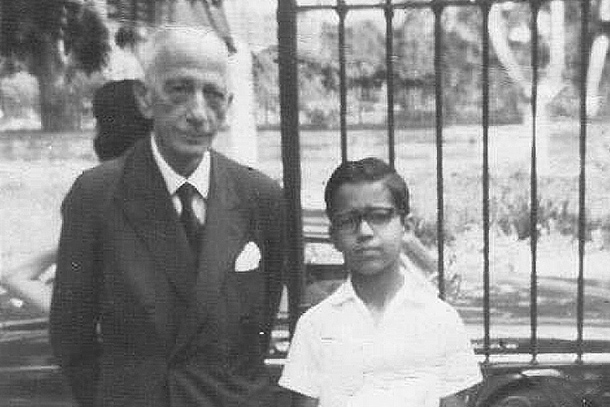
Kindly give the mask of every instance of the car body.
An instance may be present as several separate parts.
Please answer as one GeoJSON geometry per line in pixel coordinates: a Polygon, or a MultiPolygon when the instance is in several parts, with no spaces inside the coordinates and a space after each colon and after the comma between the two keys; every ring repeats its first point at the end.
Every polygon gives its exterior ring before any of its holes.
{"type": "MultiPolygon", "coordinates": [[[[558,406],[603,407],[610,405],[610,338],[583,341],[580,358],[575,341],[555,339],[539,339],[536,344],[537,354],[535,360],[532,356],[532,343],[530,338],[496,337],[489,340],[486,348],[484,339],[474,339],[473,346],[479,356],[485,381],[469,393],[470,407],[517,407],[524,406],[553,407],[558,406]]],[[[4,319],[0,324],[0,407],[71,407],[75,406],[65,381],[52,356],[48,333],[48,318],[28,311],[4,295],[1,303],[4,310],[4,319]]],[[[266,363],[273,381],[279,378],[289,344],[288,315],[281,311],[274,331],[266,363]]],[[[288,406],[290,398],[288,393],[277,387],[276,407],[288,406]]],[[[468,328],[473,332],[480,331],[480,325],[469,323],[468,328]]]]}

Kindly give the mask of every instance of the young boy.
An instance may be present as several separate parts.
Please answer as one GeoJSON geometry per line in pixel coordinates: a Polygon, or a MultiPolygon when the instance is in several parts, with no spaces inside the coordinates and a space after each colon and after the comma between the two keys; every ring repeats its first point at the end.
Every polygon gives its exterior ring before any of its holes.
{"type": "Polygon", "coordinates": [[[305,313],[298,322],[284,370],[279,384],[295,393],[295,407],[431,407],[446,406],[465,406],[465,399],[457,394],[481,381],[481,374],[468,340],[463,323],[455,310],[440,299],[405,267],[400,259],[403,236],[407,229],[407,217],[409,213],[409,195],[405,181],[389,165],[375,158],[366,158],[359,161],[345,162],[336,169],[328,181],[325,192],[326,212],[331,222],[330,233],[333,244],[343,255],[349,278],[337,291],[305,313]]]}

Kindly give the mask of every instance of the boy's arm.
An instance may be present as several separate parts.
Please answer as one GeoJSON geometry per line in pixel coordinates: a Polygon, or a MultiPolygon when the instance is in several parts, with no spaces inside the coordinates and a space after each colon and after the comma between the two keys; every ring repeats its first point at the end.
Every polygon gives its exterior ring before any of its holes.
{"type": "Polygon", "coordinates": [[[45,314],[49,314],[52,294],[52,286],[39,280],[23,278],[23,276],[13,275],[3,279],[2,282],[3,287],[12,294],[32,306],[37,310],[45,314]]]}
{"type": "Polygon", "coordinates": [[[456,310],[452,307],[447,307],[448,312],[445,316],[447,322],[446,331],[451,334],[446,335],[445,363],[443,367],[443,376],[444,390],[442,394],[447,395],[441,399],[441,407],[465,407],[469,405],[468,399],[471,394],[474,387],[478,385],[483,380],[482,373],[474,352],[464,324],[456,310]]]}
{"type": "MultiPolygon", "coordinates": [[[[9,270],[2,270],[0,273],[0,284],[11,294],[31,305],[43,313],[48,314],[50,308],[52,288],[48,281],[42,279],[47,273],[47,269],[54,265],[56,260],[56,249],[37,256],[33,259],[23,263],[9,270]]],[[[50,274],[54,274],[54,267],[50,274]]]]}
{"type": "Polygon", "coordinates": [[[317,407],[318,405],[318,401],[320,401],[316,398],[309,397],[299,393],[293,392],[291,392],[292,396],[292,406],[295,407],[317,407]]]}

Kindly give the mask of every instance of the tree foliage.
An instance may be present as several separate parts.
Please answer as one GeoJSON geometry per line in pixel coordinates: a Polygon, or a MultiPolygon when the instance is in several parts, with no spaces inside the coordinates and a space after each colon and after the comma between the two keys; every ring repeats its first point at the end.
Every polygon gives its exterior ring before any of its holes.
{"type": "Polygon", "coordinates": [[[252,56],[253,58],[253,64],[252,69],[255,95],[258,106],[266,115],[270,113],[279,114],[279,85],[278,77],[279,75],[277,63],[277,47],[270,47],[252,56]]]}
{"type": "Polygon", "coordinates": [[[55,50],[53,57],[56,63],[63,65],[70,63],[88,73],[100,69],[106,62],[110,48],[108,31],[98,11],[91,2],[81,3],[73,1],[23,0],[2,1],[0,8],[0,54],[17,66],[23,67],[36,76],[40,76],[40,70],[44,69],[49,46],[55,50]]]}
{"type": "Polygon", "coordinates": [[[106,61],[110,50],[108,30],[99,11],[92,1],[81,2],[76,0],[50,1],[46,0],[12,0],[0,2],[0,55],[8,72],[24,70],[36,77],[39,86],[41,120],[43,129],[52,131],[77,128],[79,124],[78,99],[72,79],[78,71],[89,74],[102,68],[106,61]]]}
{"type": "MultiPolygon", "coordinates": [[[[397,106],[395,122],[409,124],[419,119],[434,120],[436,87],[435,61],[440,62],[444,116],[447,122],[472,122],[481,120],[484,79],[482,66],[484,54],[483,7],[474,4],[470,6],[448,6],[441,9],[439,26],[435,25],[435,13],[429,8],[406,8],[395,13],[393,37],[393,65],[394,101],[397,106]],[[440,55],[435,55],[437,40],[441,41],[440,55]]],[[[347,20],[344,50],[346,65],[346,80],[348,99],[353,96],[356,101],[349,101],[347,110],[358,108],[366,101],[383,103],[387,75],[385,26],[374,20],[347,20]]],[[[336,23],[322,22],[316,54],[299,49],[299,57],[302,61],[300,75],[310,88],[301,92],[301,104],[327,106],[331,100],[338,105],[340,52],[338,27],[336,23]]],[[[511,77],[494,47],[489,47],[490,120],[494,123],[519,122],[523,113],[523,105],[527,103],[520,86],[511,77]]],[[[581,3],[565,1],[565,67],[563,74],[564,92],[553,101],[555,111],[567,112],[566,106],[578,106],[577,96],[583,61],[579,52],[581,41],[581,3]]],[[[517,4],[500,2],[503,8],[502,16],[508,30],[504,39],[508,44],[508,50],[515,58],[527,82],[531,80],[532,41],[531,36],[532,7],[529,3],[517,4]]],[[[537,54],[541,79],[547,74],[552,53],[549,26],[550,2],[543,2],[540,11],[537,54]]],[[[594,16],[591,24],[592,30],[599,29],[594,16]]]]}
{"type": "Polygon", "coordinates": [[[167,0],[1,0],[0,5],[0,75],[23,70],[35,76],[38,81],[42,127],[46,130],[66,130],[77,127],[78,117],[72,117],[73,104],[78,104],[80,89],[75,89],[83,83],[81,74],[89,75],[102,69],[108,61],[111,48],[107,23],[109,19],[124,23],[151,26],[161,23],[174,21],[175,14],[196,15],[197,23],[212,28],[222,37],[231,52],[235,51],[222,0],[189,0],[183,3],[167,0]],[[190,13],[196,8],[198,13],[190,13]],[[107,11],[108,19],[104,17],[107,11]]]}

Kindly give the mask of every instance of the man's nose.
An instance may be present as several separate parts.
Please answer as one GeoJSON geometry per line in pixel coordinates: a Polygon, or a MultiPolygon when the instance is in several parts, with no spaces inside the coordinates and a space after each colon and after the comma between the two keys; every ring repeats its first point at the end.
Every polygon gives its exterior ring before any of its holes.
{"type": "Polygon", "coordinates": [[[197,92],[192,98],[189,105],[188,118],[193,124],[200,125],[205,121],[209,120],[210,116],[212,112],[210,107],[206,98],[202,92],[197,92]]]}

